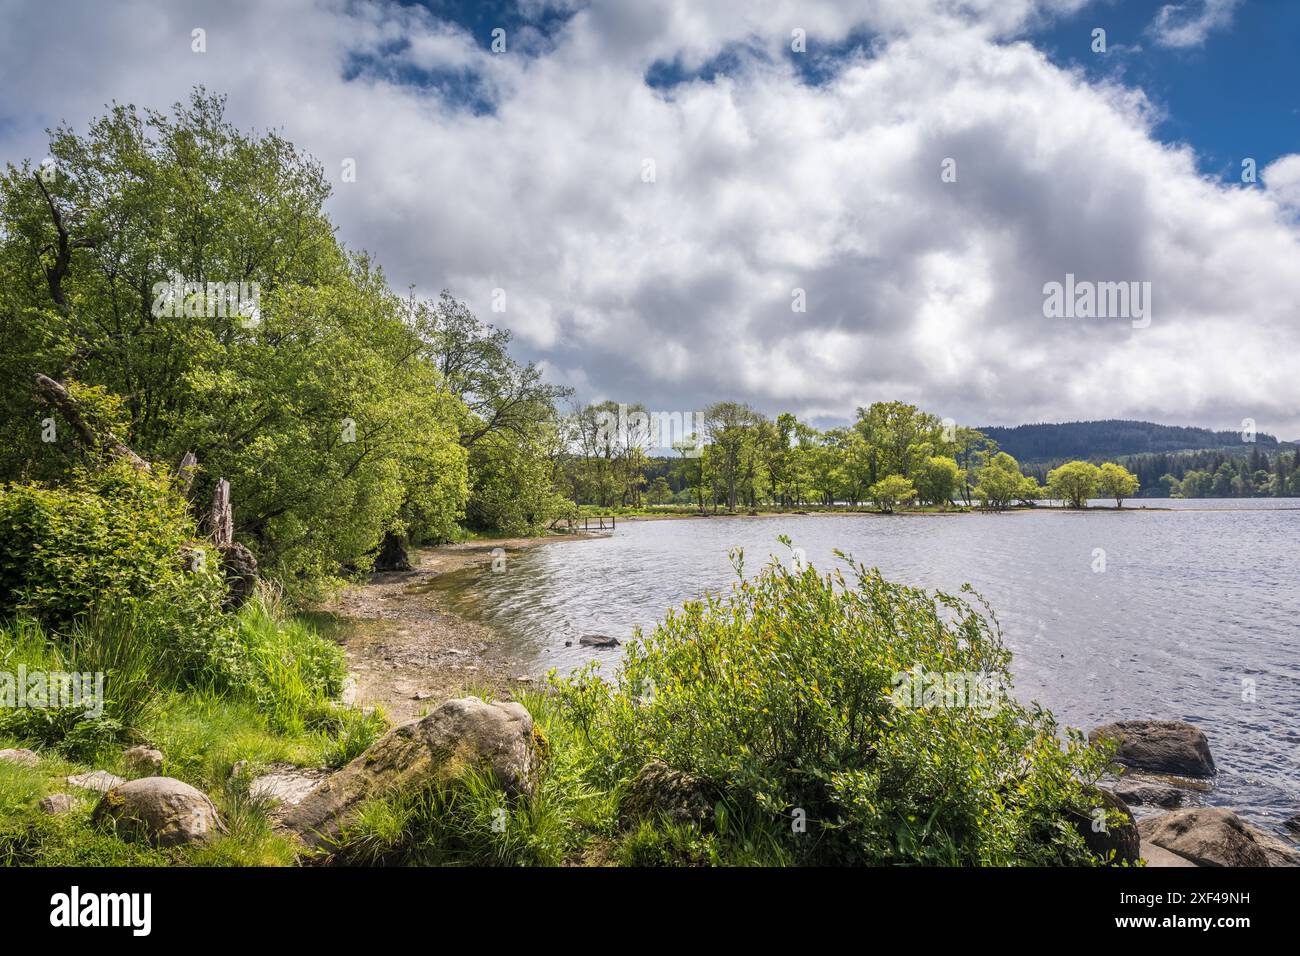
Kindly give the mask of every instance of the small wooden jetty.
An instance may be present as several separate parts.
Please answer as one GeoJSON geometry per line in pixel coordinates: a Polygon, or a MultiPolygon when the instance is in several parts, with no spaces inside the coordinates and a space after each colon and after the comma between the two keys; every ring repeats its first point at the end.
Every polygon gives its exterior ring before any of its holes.
{"type": "Polygon", "coordinates": [[[550,526],[550,530],[574,533],[579,530],[584,531],[613,531],[616,526],[616,515],[585,515],[577,517],[564,517],[555,519],[550,526]],[[594,528],[591,524],[592,520],[597,523],[594,528]]]}

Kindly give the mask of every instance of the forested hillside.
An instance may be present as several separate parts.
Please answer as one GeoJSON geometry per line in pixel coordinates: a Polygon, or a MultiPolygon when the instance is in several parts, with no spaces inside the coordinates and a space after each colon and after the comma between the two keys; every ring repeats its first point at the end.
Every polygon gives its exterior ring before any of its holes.
{"type": "MultiPolygon", "coordinates": [[[[1092,458],[1220,448],[1247,445],[1240,431],[1215,431],[1204,428],[1163,425],[1141,421],[1104,420],[1082,422],[1026,424],[1014,427],[986,426],[978,428],[1002,449],[1024,462],[1043,462],[1076,458],[1092,458]]],[[[1253,444],[1275,449],[1279,442],[1274,435],[1258,432],[1253,444]]]]}

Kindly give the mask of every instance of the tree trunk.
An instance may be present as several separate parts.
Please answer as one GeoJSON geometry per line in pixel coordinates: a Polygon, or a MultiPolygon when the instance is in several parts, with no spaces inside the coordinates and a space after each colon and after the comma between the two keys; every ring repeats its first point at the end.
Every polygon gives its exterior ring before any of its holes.
{"type": "Polygon", "coordinates": [[[375,570],[384,572],[397,571],[411,571],[412,567],[408,555],[405,537],[390,531],[385,534],[374,564],[375,570]]]}

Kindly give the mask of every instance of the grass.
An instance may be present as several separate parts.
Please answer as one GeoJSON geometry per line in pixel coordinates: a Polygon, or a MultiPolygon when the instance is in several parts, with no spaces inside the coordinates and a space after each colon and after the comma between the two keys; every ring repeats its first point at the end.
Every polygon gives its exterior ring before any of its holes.
{"type": "Polygon", "coordinates": [[[248,783],[255,771],[274,762],[310,767],[341,765],[363,751],[388,728],[384,714],[339,704],[345,671],[341,650],[286,610],[275,591],[265,590],[230,620],[230,632],[211,646],[226,657],[211,669],[174,666],[160,640],[168,625],[166,609],[103,610],[75,623],[69,634],[50,634],[32,619],[20,619],[0,628],[0,670],[104,671],[106,701],[103,716],[87,717],[84,710],[29,707],[0,712],[0,749],[22,746],[38,751],[41,760],[35,768],[0,761],[0,864],[114,866],[141,865],[287,865],[296,861],[295,844],[273,831],[266,804],[249,796],[248,783]],[[212,796],[228,832],[206,845],[163,851],[129,844],[91,824],[91,814],[98,796],[67,784],[66,776],[99,769],[130,778],[122,750],[139,742],[158,748],[164,755],[163,774],[191,784],[212,796]],[[75,810],[54,818],[38,811],[40,798],[65,791],[78,799],[75,810]],[[241,761],[250,769],[240,775],[231,772],[241,761]],[[237,684],[216,676],[239,675],[237,684]]]}

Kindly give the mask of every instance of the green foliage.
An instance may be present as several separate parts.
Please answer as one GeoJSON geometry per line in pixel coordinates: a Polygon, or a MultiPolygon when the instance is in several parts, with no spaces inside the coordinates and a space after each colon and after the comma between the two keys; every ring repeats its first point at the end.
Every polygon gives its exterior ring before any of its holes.
{"type": "Polygon", "coordinates": [[[945,456],[931,456],[922,467],[918,479],[918,495],[922,500],[938,505],[950,503],[956,495],[960,473],[960,469],[955,459],[945,456]]]}
{"type": "Polygon", "coordinates": [[[186,628],[203,633],[217,626],[224,587],[218,561],[185,561],[186,552],[198,547],[196,530],[181,498],[171,493],[167,478],[141,472],[120,461],[96,471],[76,471],[67,487],[53,488],[35,484],[0,485],[0,618],[21,614],[34,616],[57,631],[69,630],[77,614],[97,603],[135,605],[154,602],[169,607],[175,620],[186,628]]]}
{"type": "Polygon", "coordinates": [[[995,625],[966,599],[890,584],[873,571],[851,563],[853,582],[807,569],[796,573],[774,563],[730,592],[671,612],[651,635],[629,645],[622,667],[611,684],[590,669],[555,683],[561,707],[586,742],[588,780],[601,787],[618,786],[652,758],[701,776],[715,787],[746,825],[751,848],[769,841],[777,850],[768,857],[809,863],[1054,864],[1095,862],[1068,821],[1070,812],[1092,808],[1086,787],[1103,773],[1103,760],[1072,730],[1062,742],[1051,713],[1001,696],[995,708],[896,705],[893,694],[901,674],[918,667],[928,674],[975,673],[1008,687],[1010,658],[995,625]],[[806,834],[791,824],[806,819],[806,834]]]}
{"type": "Polygon", "coordinates": [[[618,865],[636,867],[671,867],[712,865],[722,861],[713,834],[703,834],[693,826],[667,821],[641,820],[619,843],[617,857],[618,865]]]}
{"type": "MultiPolygon", "coordinates": [[[[219,763],[237,734],[219,723],[231,714],[254,715],[259,734],[311,740],[312,760],[337,766],[361,752],[387,728],[384,716],[337,704],[346,671],[340,648],[305,623],[285,616],[276,599],[264,592],[251,601],[220,630],[221,657],[202,657],[196,643],[177,640],[176,622],[165,607],[156,604],[98,609],[76,624],[68,635],[54,637],[30,617],[0,627],[0,669],[12,673],[22,664],[29,672],[104,673],[102,714],[89,714],[85,706],[0,709],[0,732],[33,746],[55,748],[70,757],[91,762],[113,753],[135,737],[176,744],[177,750],[166,750],[171,761],[183,764],[193,759],[219,763]],[[190,755],[183,731],[193,707],[206,715],[195,729],[206,752],[190,755]]],[[[282,753],[276,744],[266,743],[273,752],[282,753]]],[[[307,760],[299,751],[292,762],[307,760]]]]}
{"type": "Polygon", "coordinates": [[[984,507],[1001,511],[1017,501],[1031,501],[1039,497],[1041,493],[1035,480],[1022,474],[1019,465],[1012,456],[1004,452],[999,452],[991,457],[986,465],[979,470],[974,493],[984,507]]]}
{"type": "Polygon", "coordinates": [[[890,513],[901,504],[908,504],[916,498],[916,491],[910,481],[900,475],[891,475],[871,485],[868,491],[868,495],[878,508],[885,513],[890,513]]]}
{"type": "Polygon", "coordinates": [[[474,481],[467,517],[472,526],[513,536],[541,534],[554,519],[574,512],[575,508],[554,487],[552,480],[552,462],[542,442],[510,436],[492,436],[479,440],[470,454],[474,481]]]}
{"type": "Polygon", "coordinates": [[[446,388],[419,317],[363,255],[349,255],[338,243],[322,207],[331,190],[320,165],[275,133],[245,135],[224,118],[224,100],[200,89],[168,115],[117,104],[82,135],[65,128],[52,132],[49,150],[59,174],[47,185],[26,162],[0,177],[0,400],[0,476],[61,480],[84,455],[70,428],[60,427],[57,442],[40,442],[40,422],[51,413],[32,400],[32,374],[74,367],[81,384],[69,383],[94,430],[110,429],[150,462],[177,462],[187,450],[197,455],[196,499],[205,501],[218,477],[231,482],[237,536],[255,552],[263,571],[302,591],[346,567],[363,567],[386,531],[445,536],[463,512],[467,492],[466,455],[458,440],[467,409],[446,388]],[[51,268],[61,226],[70,251],[65,268],[51,268]],[[234,304],[222,297],[232,286],[239,294],[234,304]]]}
{"type": "Polygon", "coordinates": [[[1086,508],[1087,501],[1095,495],[1098,489],[1101,473],[1097,465],[1083,461],[1071,461],[1051,470],[1047,477],[1047,489],[1051,497],[1067,501],[1072,508],[1086,508]]]}
{"type": "Polygon", "coordinates": [[[1139,482],[1136,476],[1121,465],[1111,462],[1105,462],[1100,467],[1097,483],[1097,488],[1100,494],[1115,500],[1117,507],[1122,506],[1123,500],[1136,494],[1139,489],[1139,482]]]}

